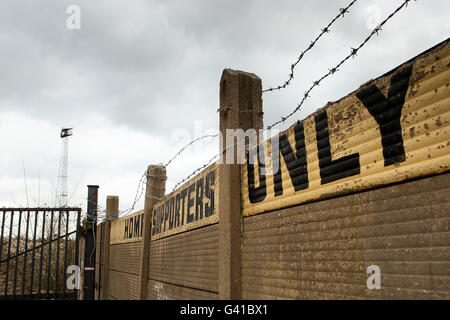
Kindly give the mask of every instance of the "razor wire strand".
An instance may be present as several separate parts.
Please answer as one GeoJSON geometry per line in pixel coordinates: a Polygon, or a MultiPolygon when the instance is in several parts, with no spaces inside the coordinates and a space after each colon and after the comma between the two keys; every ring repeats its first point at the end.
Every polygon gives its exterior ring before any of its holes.
{"type": "Polygon", "coordinates": [[[263,93],[268,92],[277,91],[286,88],[294,78],[294,70],[296,67],[304,57],[306,53],[313,49],[316,44],[323,36],[331,31],[330,27],[341,17],[344,18],[346,13],[350,13],[349,10],[358,0],[354,0],[348,4],[345,8],[339,8],[339,14],[330,21],[327,26],[321,29],[321,33],[312,41],[310,43],[308,47],[304,50],[301,53],[295,62],[291,66],[291,72],[288,77],[288,80],[285,81],[284,84],[273,87],[269,87],[269,88],[262,91],[263,93]]]}
{"type": "MultiPolygon", "coordinates": [[[[330,76],[335,74],[343,64],[351,58],[356,56],[360,49],[366,45],[375,34],[378,35],[379,32],[382,31],[382,27],[400,11],[408,5],[411,0],[404,0],[404,2],[398,7],[384,20],[376,27],[370,33],[358,47],[354,48],[352,46],[350,54],[343,59],[333,68],[329,69],[330,71],[317,80],[313,82],[312,86],[305,92],[303,97],[301,101],[291,113],[270,125],[266,127],[269,131],[275,126],[281,123],[283,123],[297,112],[298,112],[306,100],[310,97],[310,93],[315,87],[319,86],[322,81],[330,76]]],[[[173,190],[176,190],[177,187],[187,181],[198,172],[203,169],[207,167],[213,160],[225,152],[227,149],[232,148],[244,142],[245,140],[228,146],[219,153],[215,155],[207,163],[200,167],[196,169],[188,176],[176,184],[173,190]]],[[[256,135],[256,133],[253,133],[250,137],[256,135]]],[[[245,111],[251,111],[249,110],[242,110],[245,111]]]]}

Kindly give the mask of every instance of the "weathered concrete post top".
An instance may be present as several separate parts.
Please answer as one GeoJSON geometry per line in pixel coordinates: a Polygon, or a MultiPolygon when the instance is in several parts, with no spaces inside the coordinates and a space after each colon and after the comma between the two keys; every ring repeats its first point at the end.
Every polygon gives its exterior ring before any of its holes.
{"type": "Polygon", "coordinates": [[[227,129],[241,129],[245,131],[249,129],[259,130],[263,128],[262,95],[262,86],[261,79],[254,74],[225,68],[220,81],[220,131],[222,140],[221,147],[221,156],[219,170],[219,188],[220,192],[219,203],[219,299],[240,299],[241,285],[241,216],[240,181],[240,166],[237,160],[237,146],[233,146],[238,142],[235,135],[227,133],[227,129]]]}
{"type": "MultiPolygon", "coordinates": [[[[224,69],[220,82],[220,131],[224,139],[226,134],[226,129],[241,129],[245,130],[252,129],[258,130],[263,128],[262,92],[262,83],[259,77],[252,73],[228,69],[224,69]]],[[[232,145],[227,142],[223,145],[232,145]]]]}
{"type": "Polygon", "coordinates": [[[166,172],[166,168],[162,165],[148,165],[147,175],[146,198],[146,204],[147,206],[147,201],[151,201],[152,204],[156,203],[160,199],[165,196],[166,181],[167,177],[166,172]]]}
{"type": "Polygon", "coordinates": [[[108,221],[112,221],[118,219],[119,215],[119,197],[117,196],[107,196],[106,203],[106,220],[108,221]]]}

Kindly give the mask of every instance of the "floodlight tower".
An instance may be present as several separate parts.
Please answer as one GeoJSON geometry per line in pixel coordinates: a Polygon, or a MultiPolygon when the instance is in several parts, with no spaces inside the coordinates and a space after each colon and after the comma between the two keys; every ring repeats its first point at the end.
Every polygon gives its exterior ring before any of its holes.
{"type": "Polygon", "coordinates": [[[67,207],[68,197],[68,147],[69,137],[73,135],[72,128],[62,128],[60,136],[62,140],[62,150],[60,162],[60,171],[58,179],[59,183],[58,198],[58,203],[60,207],[67,207]]]}

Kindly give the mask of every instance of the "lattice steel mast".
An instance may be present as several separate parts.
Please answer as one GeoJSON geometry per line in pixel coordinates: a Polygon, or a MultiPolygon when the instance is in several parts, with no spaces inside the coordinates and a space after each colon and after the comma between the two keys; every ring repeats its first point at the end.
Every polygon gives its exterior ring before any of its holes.
{"type": "Polygon", "coordinates": [[[60,162],[60,171],[58,179],[59,183],[58,198],[58,205],[61,207],[67,207],[68,197],[68,147],[69,137],[73,135],[72,128],[62,128],[60,136],[62,140],[62,150],[60,162]]]}

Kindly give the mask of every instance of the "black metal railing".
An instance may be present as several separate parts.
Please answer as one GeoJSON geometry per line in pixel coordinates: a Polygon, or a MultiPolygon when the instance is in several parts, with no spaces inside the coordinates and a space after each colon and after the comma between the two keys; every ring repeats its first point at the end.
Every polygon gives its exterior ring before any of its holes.
{"type": "Polygon", "coordinates": [[[81,208],[0,208],[1,229],[0,234],[0,300],[9,299],[77,299],[77,288],[67,288],[67,266],[79,264],[79,243],[78,228],[80,224],[81,208]]]}

